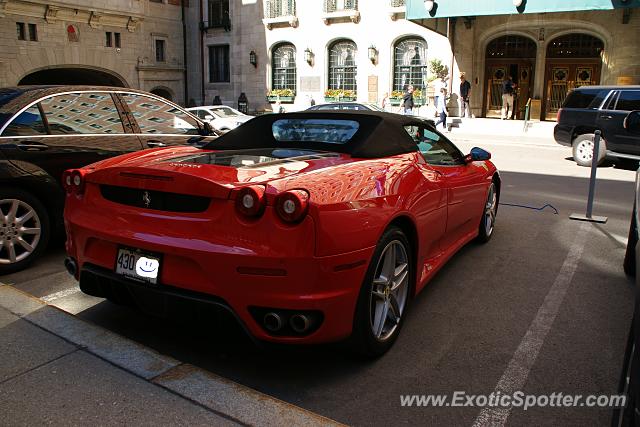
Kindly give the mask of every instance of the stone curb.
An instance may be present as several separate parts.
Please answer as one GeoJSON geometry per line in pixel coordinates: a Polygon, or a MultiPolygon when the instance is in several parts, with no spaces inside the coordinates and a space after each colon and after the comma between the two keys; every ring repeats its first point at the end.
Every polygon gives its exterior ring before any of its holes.
{"type": "Polygon", "coordinates": [[[0,306],[21,318],[73,344],[130,373],[153,383],[225,417],[243,424],[259,426],[301,425],[308,426],[340,426],[337,422],[249,388],[209,372],[160,354],[139,344],[76,317],[56,307],[51,306],[34,297],[8,285],[0,284],[0,306]]]}

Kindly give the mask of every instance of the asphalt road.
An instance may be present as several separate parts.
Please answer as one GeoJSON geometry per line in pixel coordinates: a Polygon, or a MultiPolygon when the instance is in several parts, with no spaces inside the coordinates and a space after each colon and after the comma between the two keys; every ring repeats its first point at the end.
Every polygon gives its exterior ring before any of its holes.
{"type": "MultiPolygon", "coordinates": [[[[470,425],[486,415],[480,407],[402,407],[400,401],[401,394],[452,394],[459,390],[471,395],[488,395],[496,390],[521,390],[527,394],[613,395],[616,391],[632,311],[633,283],[621,271],[632,205],[634,172],[631,165],[599,167],[594,214],[608,216],[608,223],[599,225],[568,220],[569,213],[585,211],[589,171],[570,161],[570,150],[544,140],[456,136],[455,132],[450,136],[465,151],[476,145],[488,148],[502,173],[503,187],[495,235],[487,245],[469,244],[459,252],[414,301],[399,339],[389,353],[374,362],[363,362],[348,355],[340,344],[305,348],[284,347],[257,349],[227,319],[207,319],[206,323],[178,318],[163,320],[81,294],[62,266],[63,252],[60,244],[29,270],[0,279],[79,316],[164,353],[349,425],[425,424],[470,425]],[[546,204],[553,206],[536,210],[546,204]]],[[[601,425],[610,423],[611,409],[579,407],[515,409],[506,414],[507,425],[601,425]]]]}

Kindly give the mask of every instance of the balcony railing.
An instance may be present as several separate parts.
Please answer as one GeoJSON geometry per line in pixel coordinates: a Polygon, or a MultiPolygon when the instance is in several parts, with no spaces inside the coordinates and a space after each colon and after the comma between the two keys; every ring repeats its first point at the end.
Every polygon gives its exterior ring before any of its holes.
{"type": "Polygon", "coordinates": [[[324,0],[324,13],[330,13],[340,11],[345,11],[358,10],[358,0],[324,0]]]}
{"type": "Polygon", "coordinates": [[[296,15],[296,4],[295,0],[265,0],[265,18],[268,19],[283,17],[294,16],[296,15]]]}

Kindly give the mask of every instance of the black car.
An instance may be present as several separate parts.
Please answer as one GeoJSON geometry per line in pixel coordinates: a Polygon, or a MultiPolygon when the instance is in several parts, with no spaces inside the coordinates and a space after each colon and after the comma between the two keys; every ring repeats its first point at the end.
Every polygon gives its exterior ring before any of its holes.
{"type": "Polygon", "coordinates": [[[368,111],[379,111],[384,112],[385,110],[378,106],[374,104],[368,103],[346,102],[336,102],[332,103],[319,104],[312,106],[306,110],[311,111],[319,110],[323,111],[330,110],[345,110],[368,111]]]}
{"type": "Polygon", "coordinates": [[[104,87],[70,86],[0,88],[0,275],[23,269],[43,252],[51,236],[62,230],[62,215],[64,203],[64,192],[61,181],[64,170],[79,167],[128,152],[162,146],[205,143],[215,136],[210,126],[171,102],[152,94],[132,89],[104,87]]]}
{"type": "MultiPolygon", "coordinates": [[[[619,391],[627,396],[626,407],[614,412],[614,421],[611,425],[622,426],[640,426],[640,301],[640,274],[637,274],[637,266],[640,261],[640,249],[639,245],[640,239],[640,168],[636,173],[635,200],[630,225],[629,235],[624,262],[624,270],[626,274],[635,278],[635,308],[622,370],[619,391]]],[[[632,131],[640,131],[640,112],[636,111],[628,116],[623,125],[625,129],[632,131]]]]}
{"type": "Polygon", "coordinates": [[[595,131],[600,130],[602,134],[600,149],[598,155],[598,165],[607,157],[611,158],[640,160],[640,132],[624,129],[623,122],[631,110],[640,110],[640,86],[582,86],[569,93],[557,115],[557,124],[554,130],[554,137],[557,143],[573,148],[573,157],[577,164],[583,166],[590,166],[593,154],[593,140],[595,131]]]}

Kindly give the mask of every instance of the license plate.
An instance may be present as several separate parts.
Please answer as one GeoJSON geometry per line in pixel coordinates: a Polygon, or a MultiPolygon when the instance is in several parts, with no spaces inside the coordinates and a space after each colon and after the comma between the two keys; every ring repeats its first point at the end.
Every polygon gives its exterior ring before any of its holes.
{"type": "Polygon", "coordinates": [[[126,248],[119,248],[115,268],[116,273],[135,280],[150,283],[156,285],[160,269],[160,258],[156,255],[137,250],[126,248]]]}

